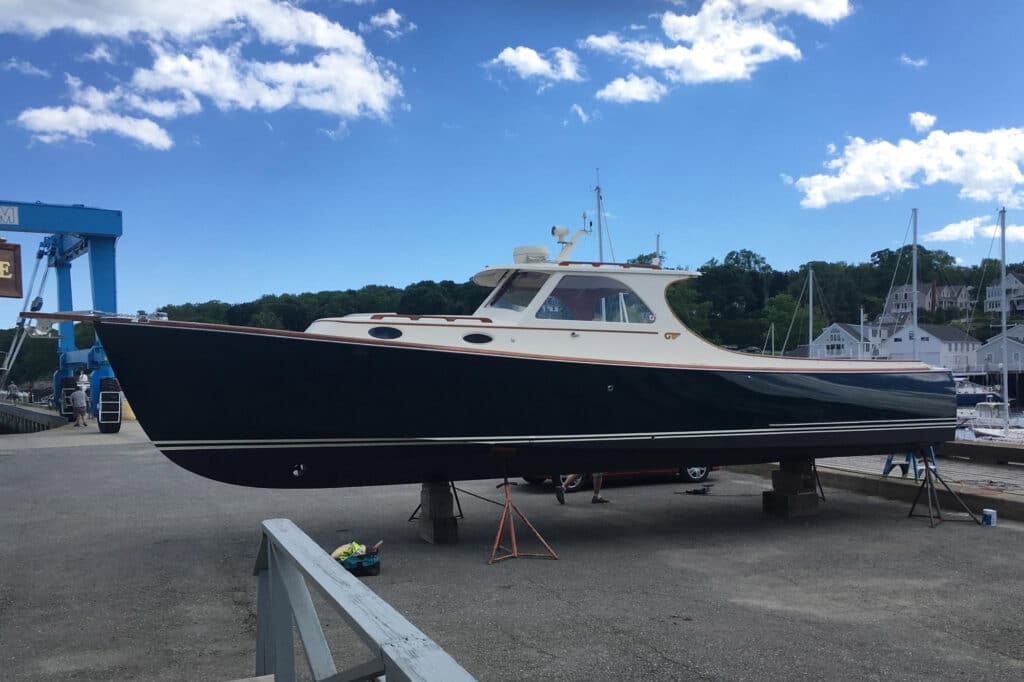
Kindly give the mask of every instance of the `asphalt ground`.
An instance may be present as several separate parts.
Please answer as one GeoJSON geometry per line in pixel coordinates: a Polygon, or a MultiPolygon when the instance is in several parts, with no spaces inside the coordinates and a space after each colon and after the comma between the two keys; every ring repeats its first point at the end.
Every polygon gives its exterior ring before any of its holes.
{"type": "MultiPolygon", "coordinates": [[[[716,471],[709,495],[674,494],[697,486],[673,482],[607,486],[612,505],[591,505],[588,492],[571,495],[559,507],[548,487],[517,486],[513,498],[560,555],[560,561],[521,559],[486,565],[500,509],[465,495],[457,546],[424,544],[407,518],[418,502],[418,485],[296,492],[239,488],[202,479],[178,468],[160,455],[133,424],[120,435],[99,435],[94,427],[0,438],[0,680],[233,680],[254,673],[256,581],[252,576],[261,519],[289,517],[328,551],[349,540],[383,541],[382,574],[364,581],[481,680],[782,679],[891,680],[1024,679],[1023,524],[1001,521],[997,529],[950,522],[931,530],[926,519],[907,519],[907,504],[826,488],[828,500],[814,519],[784,520],[762,515],[760,493],[770,484],[761,476],[716,471]]],[[[338,618],[321,611],[339,668],[369,658],[338,618]]],[[[459,487],[499,501],[494,481],[476,481],[459,487]]]]}

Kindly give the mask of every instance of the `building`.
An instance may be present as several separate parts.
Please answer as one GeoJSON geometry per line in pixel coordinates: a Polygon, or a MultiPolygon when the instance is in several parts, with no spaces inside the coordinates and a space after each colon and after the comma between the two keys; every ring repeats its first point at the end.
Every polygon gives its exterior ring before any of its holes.
{"type": "MultiPolygon", "coordinates": [[[[1015,325],[1007,330],[1007,371],[1021,373],[1024,362],[1024,325],[1015,325]]],[[[1002,355],[1002,332],[991,338],[979,347],[978,352],[979,371],[990,372],[1001,372],[1002,355]]]]}
{"type": "Polygon", "coordinates": [[[933,305],[933,309],[938,310],[968,310],[974,306],[974,300],[972,299],[973,287],[962,285],[938,285],[933,287],[933,292],[934,298],[933,305]]]}
{"type": "MultiPolygon", "coordinates": [[[[910,285],[903,285],[894,287],[887,298],[883,315],[888,319],[912,315],[914,299],[912,295],[914,288],[910,285]]],[[[924,285],[918,284],[917,301],[919,311],[931,311],[935,302],[934,285],[930,284],[924,285]]]]}
{"type": "Polygon", "coordinates": [[[868,359],[880,357],[882,340],[886,338],[891,331],[892,327],[864,323],[862,337],[860,324],[834,323],[824,329],[811,345],[811,358],[848,359],[868,359]]]}
{"type": "Polygon", "coordinates": [[[949,325],[919,324],[915,329],[914,324],[905,324],[894,330],[889,338],[883,343],[880,356],[893,360],[910,360],[915,358],[915,338],[916,340],[916,358],[931,365],[947,368],[955,372],[969,372],[984,371],[983,367],[979,367],[978,352],[982,342],[957,328],[949,325]]]}
{"type": "MultiPolygon", "coordinates": [[[[1024,310],[1024,276],[1013,273],[1007,273],[1006,291],[1007,300],[1009,304],[1008,311],[1011,312],[1024,310]]],[[[1000,288],[997,283],[996,285],[986,287],[985,313],[1001,313],[1002,310],[1000,288]]]]}

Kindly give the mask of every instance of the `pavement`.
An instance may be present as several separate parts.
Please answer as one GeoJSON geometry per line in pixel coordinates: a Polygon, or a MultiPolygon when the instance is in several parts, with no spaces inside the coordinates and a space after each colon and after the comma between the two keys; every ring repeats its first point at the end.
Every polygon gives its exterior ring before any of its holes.
{"type": "MultiPolygon", "coordinates": [[[[549,487],[516,486],[513,498],[559,554],[559,561],[522,559],[486,565],[500,509],[464,494],[457,546],[423,544],[407,517],[419,500],[418,485],[312,491],[252,490],[208,481],[178,468],[153,449],[136,424],[127,424],[119,435],[66,427],[37,435],[0,437],[0,680],[233,680],[254,674],[256,580],[251,576],[263,518],[289,517],[327,550],[354,539],[370,544],[384,538],[381,575],[364,581],[481,680],[541,679],[590,680],[678,679],[1017,680],[1024,678],[1024,581],[1020,581],[1024,524],[1001,520],[997,528],[947,522],[931,530],[926,519],[907,519],[908,504],[829,487],[818,517],[782,521],[761,513],[761,492],[771,484],[759,476],[727,470],[716,472],[708,495],[677,494],[700,486],[669,482],[609,485],[604,492],[614,503],[591,506],[588,493],[569,495],[565,506],[557,505],[549,487]]],[[[369,658],[340,618],[320,609],[339,666],[369,658]]],[[[459,487],[497,501],[496,481],[474,481],[459,487]]]]}

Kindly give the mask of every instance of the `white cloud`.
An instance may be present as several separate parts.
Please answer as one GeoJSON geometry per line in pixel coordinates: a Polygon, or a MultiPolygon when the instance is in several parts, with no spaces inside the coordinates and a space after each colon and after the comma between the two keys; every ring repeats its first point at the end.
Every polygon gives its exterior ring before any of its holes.
{"type": "Polygon", "coordinates": [[[784,184],[789,185],[794,184],[794,179],[790,174],[781,173],[780,178],[784,184]]]}
{"type": "Polygon", "coordinates": [[[90,51],[81,55],[77,60],[82,61],[103,62],[113,64],[114,60],[113,54],[109,46],[105,43],[99,43],[90,51]]]}
{"type": "Polygon", "coordinates": [[[919,111],[909,114],[909,121],[913,128],[919,133],[927,131],[933,127],[937,119],[934,115],[919,111]]]}
{"type": "Polygon", "coordinates": [[[800,205],[811,208],[821,208],[833,203],[850,201],[861,197],[882,195],[941,182],[959,185],[961,198],[983,201],[1000,201],[1012,206],[1018,206],[1024,197],[1019,189],[1024,180],[1020,164],[1024,161],[1024,128],[1004,128],[986,132],[962,131],[947,133],[937,129],[919,141],[901,139],[896,144],[883,140],[868,141],[858,137],[851,138],[839,156],[826,162],[824,167],[833,172],[798,178],[795,186],[805,195],[800,205]]]}
{"type": "Polygon", "coordinates": [[[927,66],[928,62],[927,58],[923,58],[915,59],[905,54],[901,54],[899,62],[903,65],[915,68],[922,68],[927,66]]]}
{"type": "Polygon", "coordinates": [[[405,18],[393,8],[389,8],[385,12],[372,16],[367,23],[359,23],[359,30],[364,33],[376,30],[380,30],[391,39],[395,39],[407,33],[417,29],[417,25],[405,18]]]}
{"type": "Polygon", "coordinates": [[[160,150],[172,148],[173,142],[168,132],[149,119],[137,118],[115,114],[104,111],[95,111],[77,105],[69,107],[46,107],[24,110],[17,118],[18,124],[33,133],[33,138],[46,143],[54,143],[69,139],[79,142],[85,142],[94,132],[109,132],[138,141],[142,144],[160,150]]]}
{"type": "Polygon", "coordinates": [[[666,11],[661,17],[661,27],[665,34],[674,44],[668,46],[658,41],[639,41],[623,40],[614,33],[589,36],[580,43],[590,49],[621,57],[635,65],[661,70],[668,81],[692,84],[696,83],[747,80],[763,64],[783,59],[800,60],[803,55],[796,45],[785,36],[790,33],[776,22],[786,14],[798,14],[818,22],[831,24],[849,15],[852,10],[848,0],[706,0],[695,14],[677,14],[666,11]]]}
{"type": "Polygon", "coordinates": [[[108,112],[121,107],[138,110],[160,118],[174,118],[181,115],[198,113],[202,108],[198,99],[190,92],[182,92],[180,98],[175,100],[150,99],[119,86],[107,91],[102,91],[92,86],[85,86],[79,78],[66,73],[66,80],[70,97],[74,103],[95,112],[108,112]]]}
{"type": "Polygon", "coordinates": [[[836,145],[832,143],[828,143],[826,146],[826,151],[829,156],[834,156],[837,151],[836,145]]]}
{"type": "MultiPolygon", "coordinates": [[[[989,238],[998,236],[1000,231],[999,226],[993,222],[990,216],[980,216],[947,225],[939,230],[925,234],[921,239],[928,241],[948,242],[953,241],[972,241],[977,234],[989,238]]],[[[1024,241],[1024,226],[1012,225],[1006,225],[1006,241],[1024,241]]]]}
{"type": "Polygon", "coordinates": [[[646,25],[633,23],[628,25],[627,29],[634,31],[641,31],[647,29],[646,25]]]}
{"type": "Polygon", "coordinates": [[[538,78],[550,81],[579,81],[583,79],[580,69],[577,55],[568,49],[557,47],[549,50],[550,58],[545,58],[534,49],[522,46],[504,48],[497,57],[488,62],[488,66],[502,66],[515,73],[523,79],[538,78]]]}
{"type": "Polygon", "coordinates": [[[171,90],[209,97],[218,108],[272,111],[295,105],[348,118],[367,116],[386,118],[392,99],[401,94],[400,84],[392,75],[380,69],[375,61],[364,56],[333,51],[320,53],[309,63],[248,61],[242,58],[237,47],[222,52],[210,47],[201,47],[193,55],[164,53],[158,49],[152,68],[135,70],[131,84],[142,91],[171,90]]]}
{"type": "Polygon", "coordinates": [[[6,62],[0,63],[0,68],[4,71],[14,71],[28,76],[51,77],[48,71],[38,67],[27,61],[19,60],[13,57],[6,62]]]}
{"type": "Polygon", "coordinates": [[[178,0],[174,2],[153,2],[149,0],[109,0],[88,3],[63,0],[6,0],[0,7],[0,31],[26,33],[39,37],[54,31],[65,30],[88,36],[104,36],[128,40],[137,34],[160,40],[194,41],[211,38],[215,32],[249,27],[264,43],[312,45],[318,48],[365,52],[365,46],[358,35],[316,13],[300,9],[281,0],[178,0]]]}
{"type": "MultiPolygon", "coordinates": [[[[50,111],[47,117],[35,115],[17,119],[41,142],[88,136],[92,131],[109,130],[123,134],[130,121],[150,121],[124,115],[133,110],[166,119],[202,111],[201,98],[209,98],[218,108],[275,111],[285,107],[304,108],[338,117],[340,126],[348,119],[363,117],[386,119],[403,92],[394,65],[371,54],[358,34],[331,20],[282,0],[180,0],[174,4],[141,0],[107,0],[89,3],[69,3],[64,0],[6,0],[0,7],[0,30],[41,37],[53,31],[68,31],[87,36],[148,42],[153,56],[151,65],[136,67],[130,79],[104,92],[69,75],[68,85],[74,106],[74,115],[55,116],[53,107],[30,111],[50,111]],[[298,46],[314,47],[315,53],[304,61],[260,61],[247,58],[242,51],[255,42],[279,46],[285,58],[300,54],[298,46]],[[87,126],[79,109],[93,113],[87,126]],[[65,131],[55,127],[63,123],[70,127],[65,131]]],[[[381,31],[410,30],[416,27],[392,10],[378,16],[381,31]]],[[[81,59],[110,62],[113,53],[109,45],[101,43],[81,59]]],[[[153,144],[164,150],[171,145],[153,144]]],[[[160,140],[144,131],[152,141],[160,140]]]]}
{"type": "Polygon", "coordinates": [[[630,74],[625,78],[616,78],[595,94],[598,99],[622,103],[633,102],[657,102],[669,91],[666,86],[649,76],[641,78],[634,74],[630,74]]]}
{"type": "Polygon", "coordinates": [[[983,221],[990,220],[986,217],[976,217],[947,225],[939,230],[927,233],[921,236],[924,241],[938,241],[942,242],[951,241],[968,241],[972,240],[983,221]]]}
{"type": "Polygon", "coordinates": [[[852,10],[849,0],[740,0],[740,4],[749,10],[760,13],[772,11],[784,14],[786,13],[799,14],[818,22],[831,24],[850,15],[852,10]]]}
{"type": "Polygon", "coordinates": [[[570,108],[570,111],[576,114],[580,118],[581,123],[586,124],[590,121],[590,117],[583,109],[580,105],[573,103],[570,108]]]}

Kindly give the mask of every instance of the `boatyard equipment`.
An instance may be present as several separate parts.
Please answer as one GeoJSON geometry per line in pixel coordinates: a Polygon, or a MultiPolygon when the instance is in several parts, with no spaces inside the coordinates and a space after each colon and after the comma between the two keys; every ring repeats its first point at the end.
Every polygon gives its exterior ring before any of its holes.
{"type": "Polygon", "coordinates": [[[273,519],[262,522],[262,537],[254,572],[258,576],[256,676],[273,675],[276,682],[292,682],[296,679],[294,633],[298,630],[312,678],[318,682],[326,680],[369,680],[385,674],[388,680],[443,680],[447,682],[467,682],[475,679],[438,645],[359,580],[347,572],[293,523],[286,519],[273,519]],[[337,611],[372,652],[373,659],[338,673],[307,585],[308,579],[331,607],[337,611]]]}
{"type": "Polygon", "coordinates": [[[904,462],[894,462],[895,454],[889,454],[883,469],[882,476],[887,478],[892,469],[899,467],[902,472],[902,477],[906,478],[911,466],[913,467],[915,481],[918,480],[920,473],[924,471],[927,467],[932,467],[937,472],[938,467],[935,455],[934,448],[930,446],[927,455],[922,451],[911,451],[906,453],[904,462]]]}
{"type": "MultiPolygon", "coordinates": [[[[458,511],[456,518],[463,519],[464,515],[459,498],[458,493],[459,489],[455,485],[454,481],[450,481],[449,483],[453,499],[457,507],[458,511]]],[[[423,507],[422,500],[414,510],[407,520],[409,522],[419,519],[419,513],[423,507]]],[[[491,502],[485,498],[481,499],[491,502]]]]}
{"type": "MultiPolygon", "coordinates": [[[[924,471],[924,477],[912,504],[908,517],[918,516],[922,517],[926,515],[922,513],[915,514],[915,510],[922,492],[926,492],[928,505],[928,518],[932,528],[945,520],[960,521],[972,521],[982,526],[982,521],[975,515],[964,501],[953,491],[939,474],[936,467],[926,465],[924,471]],[[959,518],[953,518],[947,519],[943,517],[935,482],[937,479],[947,491],[970,517],[969,519],[959,518]]],[[[920,454],[923,460],[925,455],[923,450],[920,454]]]]}
{"type": "Polygon", "coordinates": [[[488,563],[493,564],[506,559],[524,557],[553,559],[558,560],[558,556],[546,541],[516,505],[511,500],[510,489],[511,485],[506,475],[503,482],[496,487],[503,487],[505,500],[495,540],[488,563]],[[527,553],[519,552],[515,530],[513,512],[522,520],[547,551],[547,554],[527,553]],[[501,545],[504,531],[507,526],[509,534],[510,549],[501,545]],[[499,555],[499,550],[505,553],[499,555]]]}
{"type": "MultiPolygon", "coordinates": [[[[37,250],[35,268],[26,293],[23,313],[30,309],[35,313],[42,308],[42,294],[50,267],[56,271],[58,310],[65,313],[74,310],[71,277],[71,264],[76,258],[88,254],[93,310],[112,314],[117,312],[115,254],[116,241],[122,234],[122,216],[121,211],[91,208],[78,204],[72,206],[0,201],[0,229],[5,231],[47,234],[37,250]],[[35,279],[44,258],[46,262],[38,290],[34,292],[35,279]]],[[[90,375],[93,415],[99,416],[100,392],[112,390],[113,373],[98,335],[91,348],[80,350],[76,347],[72,320],[66,319],[59,323],[59,367],[53,378],[55,400],[61,399],[64,378],[73,378],[77,369],[89,369],[90,375]]],[[[0,386],[4,383],[25,338],[30,332],[26,318],[19,318],[17,331],[0,372],[0,386]]],[[[100,431],[115,432],[120,429],[120,408],[115,418],[108,409],[104,419],[99,419],[100,431]]]]}

